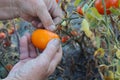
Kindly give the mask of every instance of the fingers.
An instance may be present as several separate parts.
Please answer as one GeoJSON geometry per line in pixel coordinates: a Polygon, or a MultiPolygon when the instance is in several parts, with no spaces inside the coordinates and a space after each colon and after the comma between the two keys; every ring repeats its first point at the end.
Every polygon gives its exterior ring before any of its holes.
{"type": "Polygon", "coordinates": [[[50,74],[52,74],[58,64],[61,60],[62,56],[62,48],[61,45],[58,51],[52,60],[49,67],[48,72],[50,74]]]}
{"type": "Polygon", "coordinates": [[[7,7],[3,7],[3,9],[1,6],[0,11],[0,20],[11,19],[19,17],[18,15],[19,13],[17,9],[15,8],[17,7],[12,7],[12,8],[5,6],[7,7]]]}
{"type": "Polygon", "coordinates": [[[38,8],[37,13],[37,14],[40,19],[42,23],[45,28],[51,31],[53,31],[57,28],[54,26],[54,23],[50,14],[49,13],[47,8],[44,2],[41,0],[41,2],[38,7],[37,10],[38,8]]]}
{"type": "Polygon", "coordinates": [[[43,26],[41,22],[37,20],[33,20],[35,21],[32,21],[32,24],[34,27],[43,29],[43,26]]]}
{"type": "Polygon", "coordinates": [[[28,43],[27,38],[28,37],[24,36],[20,39],[20,60],[21,60],[25,59],[29,57],[28,47],[28,43]]]}
{"type": "Polygon", "coordinates": [[[53,18],[55,24],[57,24],[61,22],[62,21],[62,17],[63,17],[62,11],[58,5],[55,1],[55,0],[53,2],[54,6],[53,4],[52,7],[50,11],[53,18]]]}
{"type": "Polygon", "coordinates": [[[40,58],[43,57],[47,58],[45,59],[48,60],[50,63],[51,61],[56,54],[60,47],[60,43],[59,39],[54,39],[52,40],[51,40],[48,44],[46,48],[40,56],[40,58]]]}
{"type": "Polygon", "coordinates": [[[56,67],[61,60],[62,56],[62,48],[60,44],[60,47],[58,51],[52,60],[51,65],[54,64],[56,67]]]}
{"type": "Polygon", "coordinates": [[[35,48],[32,43],[30,38],[30,34],[26,33],[25,36],[26,36],[28,40],[28,44],[29,56],[30,58],[34,58],[38,56],[37,55],[35,48]]]}

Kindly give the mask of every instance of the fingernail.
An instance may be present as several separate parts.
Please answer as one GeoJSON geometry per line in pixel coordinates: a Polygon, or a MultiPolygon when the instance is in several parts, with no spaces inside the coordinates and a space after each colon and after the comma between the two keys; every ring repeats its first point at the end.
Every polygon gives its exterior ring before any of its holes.
{"type": "Polygon", "coordinates": [[[55,47],[60,45],[60,40],[58,39],[54,39],[52,40],[51,40],[49,44],[52,45],[56,46],[55,47]]]}
{"type": "Polygon", "coordinates": [[[55,31],[56,29],[57,28],[53,25],[49,26],[46,28],[51,31],[55,31]]]}

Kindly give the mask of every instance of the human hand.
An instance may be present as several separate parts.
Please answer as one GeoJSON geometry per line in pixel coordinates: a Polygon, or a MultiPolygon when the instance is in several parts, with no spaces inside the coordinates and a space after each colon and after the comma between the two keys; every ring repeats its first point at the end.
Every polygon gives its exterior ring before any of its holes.
{"type": "Polygon", "coordinates": [[[32,44],[30,40],[30,37],[27,33],[27,35],[22,37],[20,40],[20,52],[21,52],[20,56],[20,60],[13,68],[10,72],[7,78],[3,80],[45,80],[49,75],[53,73],[57,65],[60,61],[62,56],[62,49],[60,43],[61,42],[57,39],[51,40],[48,44],[46,48],[41,54],[37,56],[36,50],[35,49],[32,44]]]}
{"type": "Polygon", "coordinates": [[[31,22],[35,27],[49,29],[47,30],[54,31],[56,29],[55,25],[58,24],[61,20],[62,16],[62,12],[60,8],[56,2],[56,0],[1,0],[0,3],[0,14],[1,12],[0,17],[0,19],[9,19],[17,17],[20,17],[26,20],[27,21],[31,22]],[[2,5],[3,4],[5,5],[2,5]]]}

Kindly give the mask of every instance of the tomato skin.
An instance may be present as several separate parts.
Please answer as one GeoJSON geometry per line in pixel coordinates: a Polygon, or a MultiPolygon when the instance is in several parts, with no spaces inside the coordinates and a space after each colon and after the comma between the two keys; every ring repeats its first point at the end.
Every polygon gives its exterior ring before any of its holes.
{"type": "Polygon", "coordinates": [[[73,36],[77,36],[78,35],[77,31],[73,30],[70,32],[73,36]]]}
{"type": "Polygon", "coordinates": [[[80,6],[77,7],[77,12],[81,15],[83,15],[82,7],[80,6]]]}
{"type": "Polygon", "coordinates": [[[67,40],[71,38],[68,36],[63,36],[61,40],[64,44],[66,42],[69,41],[67,40]]]}
{"type": "Polygon", "coordinates": [[[6,37],[5,33],[1,32],[0,35],[0,39],[2,39],[6,37]]]}
{"type": "Polygon", "coordinates": [[[7,47],[8,47],[12,44],[11,43],[10,41],[6,41],[5,43],[4,41],[4,46],[7,47]]]}
{"type": "Polygon", "coordinates": [[[60,0],[56,0],[57,4],[59,1],[60,0]]]}
{"type": "Polygon", "coordinates": [[[119,0],[111,0],[112,2],[111,6],[112,4],[112,7],[117,8],[119,7],[119,0]]]}
{"type": "MultiPolygon", "coordinates": [[[[109,14],[111,13],[109,9],[112,7],[117,8],[119,7],[119,2],[118,4],[119,0],[104,0],[105,2],[106,9],[106,13],[109,14]]],[[[103,15],[104,13],[104,7],[102,1],[103,0],[96,0],[95,2],[95,6],[99,13],[103,15]]]]}

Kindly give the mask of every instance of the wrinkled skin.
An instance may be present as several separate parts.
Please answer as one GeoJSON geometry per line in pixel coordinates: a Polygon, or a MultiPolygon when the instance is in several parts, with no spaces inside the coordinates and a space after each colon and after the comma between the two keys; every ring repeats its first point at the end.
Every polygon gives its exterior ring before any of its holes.
{"type": "Polygon", "coordinates": [[[61,20],[62,16],[62,12],[60,8],[56,2],[56,0],[0,0],[0,20],[9,19],[13,18],[20,17],[30,22],[36,27],[48,29],[48,30],[53,31],[56,29],[55,24],[58,24],[61,20]]]}
{"type": "Polygon", "coordinates": [[[45,80],[49,75],[53,73],[56,67],[60,61],[62,56],[62,51],[61,47],[60,42],[58,39],[54,39],[49,42],[45,50],[41,53],[39,54],[41,55],[37,55],[36,51],[30,40],[30,36],[27,34],[28,35],[24,36],[20,39],[20,52],[21,52],[20,56],[20,60],[13,68],[10,72],[7,78],[3,80],[45,80]]]}
{"type": "MultiPolygon", "coordinates": [[[[39,55],[37,55],[34,47],[31,42],[30,37],[31,36],[27,34],[27,35],[21,38],[20,43],[20,52],[21,52],[20,56],[20,60],[13,68],[9,74],[4,80],[45,80],[49,75],[53,73],[57,65],[60,61],[62,56],[62,51],[60,43],[61,42],[57,39],[51,40],[48,44],[45,50],[39,55]]],[[[59,23],[61,20],[62,16],[62,12],[55,0],[0,0],[0,20],[3,20],[17,18],[19,17],[22,18],[27,21],[31,23],[37,28],[44,28],[49,30],[52,31],[56,30],[56,29],[55,25],[59,23]]]]}

